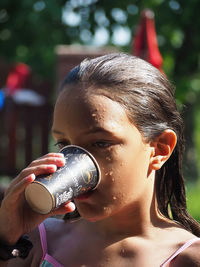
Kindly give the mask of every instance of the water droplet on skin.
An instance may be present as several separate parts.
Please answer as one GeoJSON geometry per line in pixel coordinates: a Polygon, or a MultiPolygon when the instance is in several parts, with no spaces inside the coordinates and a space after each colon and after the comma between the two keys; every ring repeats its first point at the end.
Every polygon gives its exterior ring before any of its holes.
{"type": "Polygon", "coordinates": [[[105,173],[105,177],[106,176],[110,173],[105,173]]]}
{"type": "Polygon", "coordinates": [[[125,249],[121,249],[121,253],[124,254],[125,253],[125,249]]]}
{"type": "Polygon", "coordinates": [[[111,158],[110,157],[106,157],[106,160],[111,161],[111,158]]]}
{"type": "Polygon", "coordinates": [[[114,196],[113,195],[113,200],[114,200],[118,199],[114,196]]]}
{"type": "Polygon", "coordinates": [[[92,117],[96,117],[97,116],[94,112],[92,115],[92,117]]]}
{"type": "Polygon", "coordinates": [[[113,183],[115,181],[113,177],[112,180],[113,183]]]}
{"type": "Polygon", "coordinates": [[[104,210],[107,210],[107,207],[103,207],[104,210]]]}
{"type": "Polygon", "coordinates": [[[113,171],[110,171],[109,173],[110,177],[113,173],[113,171]]]}

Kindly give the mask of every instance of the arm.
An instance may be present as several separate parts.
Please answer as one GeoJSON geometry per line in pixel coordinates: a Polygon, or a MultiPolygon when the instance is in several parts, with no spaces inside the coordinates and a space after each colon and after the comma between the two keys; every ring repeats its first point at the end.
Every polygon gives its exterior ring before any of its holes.
{"type": "Polygon", "coordinates": [[[17,262],[20,261],[19,266],[27,266],[31,266],[28,262],[30,263],[31,256],[31,252],[33,252],[33,242],[30,241],[30,239],[27,239],[27,235],[26,237],[20,238],[19,242],[13,246],[2,244],[0,246],[0,266],[18,266],[17,262]],[[12,256],[16,256],[15,258],[12,256]]]}
{"type": "MultiPolygon", "coordinates": [[[[0,240],[1,244],[10,245],[14,245],[23,234],[29,233],[34,229],[45,219],[53,215],[62,214],[73,211],[73,206],[69,203],[45,215],[42,215],[33,211],[28,205],[25,199],[24,195],[24,191],[27,186],[35,179],[35,176],[42,174],[47,174],[55,172],[57,168],[64,165],[63,157],[58,153],[50,153],[34,161],[15,178],[10,185],[6,191],[4,199],[2,201],[0,209],[0,240]]],[[[2,267],[7,266],[5,262],[0,262],[2,267]]],[[[12,258],[10,262],[14,261],[12,258]]]]}
{"type": "Polygon", "coordinates": [[[42,258],[42,250],[41,246],[39,233],[38,228],[36,228],[29,234],[29,238],[31,241],[33,245],[33,247],[30,252],[27,258],[24,259],[18,258],[13,259],[9,260],[7,267],[25,267],[30,266],[28,267],[35,266],[39,266],[41,258],[42,258]]]}
{"type": "MultiPolygon", "coordinates": [[[[30,252],[29,256],[25,259],[18,258],[12,259],[7,262],[7,265],[2,265],[2,267],[6,266],[9,267],[24,267],[31,266],[29,267],[33,266],[32,264],[33,254],[34,253],[30,252]]],[[[1,263],[0,261],[0,265],[1,267],[1,263]]]]}

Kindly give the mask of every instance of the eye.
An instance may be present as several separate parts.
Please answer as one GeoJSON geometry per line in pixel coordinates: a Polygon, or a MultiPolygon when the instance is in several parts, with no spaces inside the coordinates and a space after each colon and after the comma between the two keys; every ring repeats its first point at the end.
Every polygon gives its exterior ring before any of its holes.
{"type": "Polygon", "coordinates": [[[64,140],[63,141],[59,141],[54,144],[55,147],[56,145],[59,149],[59,150],[68,145],[70,145],[69,142],[68,142],[64,140]]]}
{"type": "Polygon", "coordinates": [[[113,145],[112,144],[112,143],[108,141],[104,140],[99,140],[101,141],[97,141],[93,143],[93,146],[99,148],[103,148],[101,149],[107,148],[113,145]]]}

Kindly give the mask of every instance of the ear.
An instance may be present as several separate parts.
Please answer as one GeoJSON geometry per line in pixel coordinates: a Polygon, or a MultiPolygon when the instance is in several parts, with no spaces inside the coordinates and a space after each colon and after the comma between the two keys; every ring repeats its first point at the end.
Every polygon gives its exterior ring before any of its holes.
{"type": "Polygon", "coordinates": [[[157,137],[155,141],[151,143],[152,149],[152,153],[151,157],[150,164],[152,170],[159,170],[166,161],[168,160],[172,153],[176,145],[177,138],[176,134],[173,130],[169,129],[163,131],[161,135],[157,137]]]}

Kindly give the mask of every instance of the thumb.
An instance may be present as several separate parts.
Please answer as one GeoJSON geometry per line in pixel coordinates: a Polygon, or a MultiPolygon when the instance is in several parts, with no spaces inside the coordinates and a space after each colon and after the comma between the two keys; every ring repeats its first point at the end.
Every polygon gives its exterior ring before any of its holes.
{"type": "Polygon", "coordinates": [[[67,202],[67,203],[61,206],[57,209],[53,211],[52,210],[52,215],[59,215],[73,212],[76,208],[75,204],[72,202],[67,202]]]}

